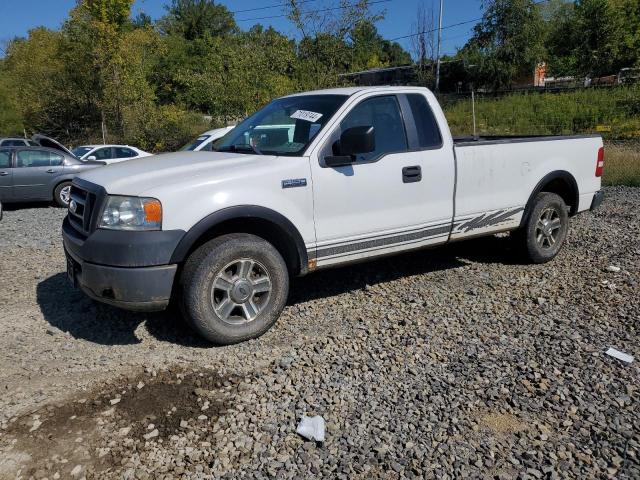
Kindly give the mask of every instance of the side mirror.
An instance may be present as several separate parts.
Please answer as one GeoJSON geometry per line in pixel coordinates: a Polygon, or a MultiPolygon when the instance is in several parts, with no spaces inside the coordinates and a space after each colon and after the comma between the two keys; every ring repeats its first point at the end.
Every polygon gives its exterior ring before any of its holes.
{"type": "Polygon", "coordinates": [[[358,126],[347,129],[343,132],[337,145],[337,155],[325,157],[325,164],[329,167],[334,167],[352,164],[355,160],[355,156],[359,154],[369,153],[375,150],[375,128],[372,126],[358,126]]]}
{"type": "Polygon", "coordinates": [[[90,156],[86,158],[88,159],[85,160],[89,160],[93,161],[97,160],[97,157],[93,155],[90,156]]]}

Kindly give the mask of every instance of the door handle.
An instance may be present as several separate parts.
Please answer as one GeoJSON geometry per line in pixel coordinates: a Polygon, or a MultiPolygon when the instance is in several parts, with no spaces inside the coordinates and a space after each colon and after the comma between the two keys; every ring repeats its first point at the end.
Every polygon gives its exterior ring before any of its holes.
{"type": "Polygon", "coordinates": [[[0,171],[0,176],[5,176],[9,175],[9,172],[5,171],[0,171]]]}
{"type": "Polygon", "coordinates": [[[421,172],[421,166],[409,166],[402,169],[402,175],[403,183],[412,183],[421,181],[422,177],[421,172]]]}
{"type": "Polygon", "coordinates": [[[45,172],[47,173],[56,173],[56,170],[52,169],[50,169],[45,172]]]}

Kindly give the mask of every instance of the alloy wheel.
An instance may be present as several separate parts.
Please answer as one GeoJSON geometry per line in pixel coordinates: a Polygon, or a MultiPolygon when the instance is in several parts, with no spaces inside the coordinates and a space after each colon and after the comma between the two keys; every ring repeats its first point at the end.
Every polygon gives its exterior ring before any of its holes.
{"type": "Polygon", "coordinates": [[[267,305],[272,287],[272,283],[267,270],[261,263],[251,259],[245,258],[231,262],[216,275],[211,288],[211,299],[215,312],[224,322],[234,325],[247,323],[255,320],[267,305]]]}

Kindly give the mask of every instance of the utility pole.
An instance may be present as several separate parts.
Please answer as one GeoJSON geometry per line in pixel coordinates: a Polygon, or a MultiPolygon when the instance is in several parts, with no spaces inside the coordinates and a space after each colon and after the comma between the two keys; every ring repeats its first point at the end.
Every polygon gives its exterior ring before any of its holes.
{"type": "Polygon", "coordinates": [[[439,89],[440,73],[440,63],[441,41],[442,22],[443,12],[443,1],[445,0],[440,0],[439,11],[439,21],[438,32],[437,53],[436,74],[435,85],[435,89],[436,93],[439,89]]]}

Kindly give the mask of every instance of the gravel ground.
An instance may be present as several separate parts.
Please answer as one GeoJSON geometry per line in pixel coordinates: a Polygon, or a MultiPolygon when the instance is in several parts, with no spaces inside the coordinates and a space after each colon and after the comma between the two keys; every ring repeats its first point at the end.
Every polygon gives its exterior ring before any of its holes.
{"type": "Polygon", "coordinates": [[[93,303],[67,285],[59,231],[64,211],[46,206],[19,206],[6,211],[0,229],[0,478],[395,478],[640,478],[639,338],[640,296],[640,189],[609,188],[603,209],[573,218],[567,246],[553,263],[537,266],[520,264],[507,238],[482,239],[317,274],[296,281],[290,303],[276,326],[262,338],[231,347],[211,348],[193,335],[174,313],[132,314],[93,303]],[[294,431],[302,414],[324,416],[328,435],[323,445],[302,439],[294,431]],[[629,366],[603,354],[610,346],[637,356],[629,366]]]}

